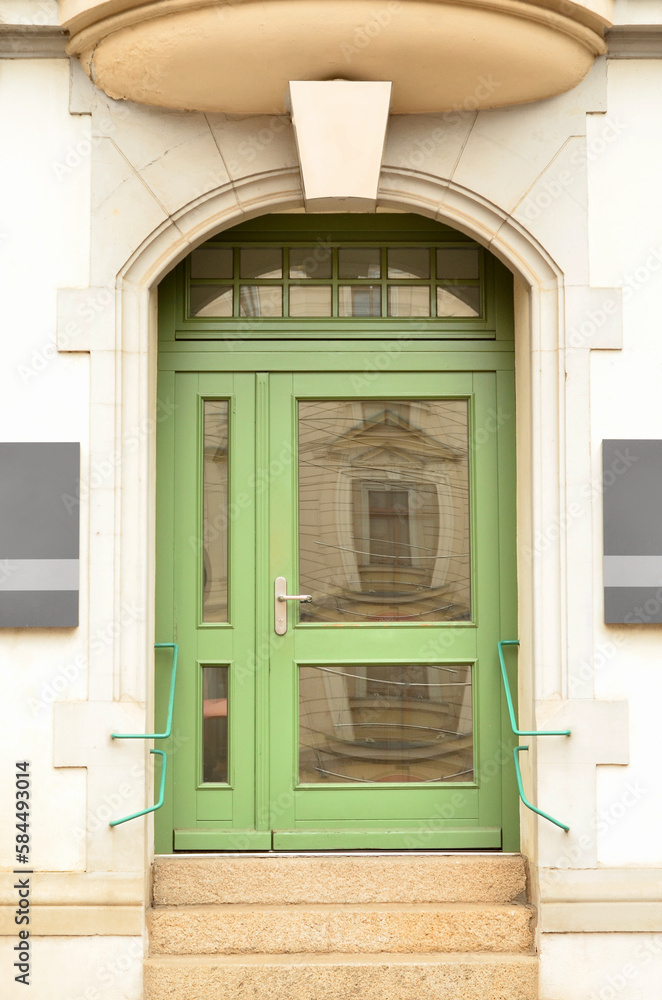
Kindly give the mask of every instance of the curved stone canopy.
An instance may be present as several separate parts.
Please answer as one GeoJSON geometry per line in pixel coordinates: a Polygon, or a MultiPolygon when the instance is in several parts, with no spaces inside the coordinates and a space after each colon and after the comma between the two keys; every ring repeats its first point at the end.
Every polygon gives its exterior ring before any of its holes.
{"type": "Polygon", "coordinates": [[[590,0],[586,3],[550,0],[269,0],[150,0],[60,0],[61,21],[71,34],[69,52],[79,55],[90,78],[111,97],[163,107],[214,112],[264,114],[286,112],[289,80],[334,80],[393,81],[392,113],[428,113],[514,105],[551,97],[572,88],[587,74],[596,56],[605,51],[603,32],[610,22],[610,0],[590,0]]]}

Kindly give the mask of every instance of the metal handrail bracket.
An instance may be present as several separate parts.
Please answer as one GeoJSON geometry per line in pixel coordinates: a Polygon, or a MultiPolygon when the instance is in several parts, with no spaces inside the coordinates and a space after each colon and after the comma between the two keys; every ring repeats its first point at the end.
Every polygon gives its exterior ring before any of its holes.
{"type": "MultiPolygon", "coordinates": [[[[172,730],[172,726],[178,655],[178,643],[155,643],[154,649],[169,648],[173,649],[168,709],[165,732],[161,733],[120,734],[116,733],[111,734],[112,739],[166,739],[170,737],[172,730]]],[[[154,805],[123,818],[109,823],[110,827],[115,827],[128,821],[148,814],[157,810],[162,807],[165,795],[165,786],[167,766],[167,756],[165,751],[151,748],[150,753],[161,757],[162,765],[159,798],[154,805]]]]}
{"type": "MultiPolygon", "coordinates": [[[[502,677],[512,731],[517,736],[571,736],[571,730],[541,730],[525,731],[518,728],[503,652],[503,646],[519,646],[519,640],[500,640],[497,645],[502,677]]],[[[530,747],[521,745],[513,748],[513,755],[519,796],[523,804],[529,809],[568,833],[569,827],[533,805],[526,797],[524,793],[521,770],[519,759],[519,752],[528,751],[530,747]]]]}

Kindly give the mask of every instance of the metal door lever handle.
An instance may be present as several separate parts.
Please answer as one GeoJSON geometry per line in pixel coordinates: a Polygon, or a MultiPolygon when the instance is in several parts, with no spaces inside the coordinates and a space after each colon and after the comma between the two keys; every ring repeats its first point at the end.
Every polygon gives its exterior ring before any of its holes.
{"type": "Polygon", "coordinates": [[[312,602],[312,595],[303,594],[301,595],[289,595],[286,593],[287,587],[286,580],[283,576],[275,579],[274,596],[274,626],[276,634],[283,635],[287,632],[287,611],[283,604],[288,601],[312,602]]]}

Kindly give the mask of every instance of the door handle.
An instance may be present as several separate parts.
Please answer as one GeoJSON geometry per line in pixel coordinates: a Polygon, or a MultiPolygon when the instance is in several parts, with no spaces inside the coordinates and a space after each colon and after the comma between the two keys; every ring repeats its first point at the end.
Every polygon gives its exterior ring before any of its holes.
{"type": "Polygon", "coordinates": [[[301,595],[289,595],[286,593],[287,587],[285,577],[279,577],[275,579],[274,596],[274,625],[276,634],[283,635],[287,632],[287,610],[285,601],[312,602],[312,595],[303,594],[301,595]]]}

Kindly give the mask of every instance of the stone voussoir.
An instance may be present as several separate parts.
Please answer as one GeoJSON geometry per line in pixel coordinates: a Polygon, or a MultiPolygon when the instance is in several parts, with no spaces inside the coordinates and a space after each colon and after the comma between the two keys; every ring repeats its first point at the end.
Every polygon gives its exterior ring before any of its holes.
{"type": "Polygon", "coordinates": [[[442,996],[470,1000],[537,1000],[537,960],[532,956],[447,954],[407,955],[298,955],[160,957],[147,959],[144,971],[144,1000],[218,1000],[219,995],[238,1000],[303,1000],[346,1000],[351,996],[365,1000],[438,1000],[442,996]]]}
{"type": "Polygon", "coordinates": [[[154,905],[191,905],[237,903],[278,904],[303,903],[458,902],[508,903],[523,898],[526,890],[526,866],[524,858],[516,854],[368,854],[288,855],[280,854],[207,856],[203,858],[162,856],[155,859],[153,874],[154,905]]]}
{"type": "Polygon", "coordinates": [[[333,953],[490,952],[527,952],[533,947],[531,911],[528,907],[505,904],[396,904],[289,905],[261,906],[249,904],[216,906],[157,908],[150,913],[150,952],[154,954],[333,953]]]}

